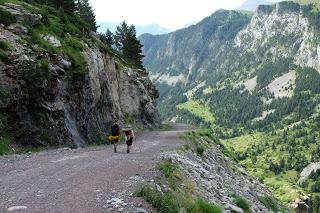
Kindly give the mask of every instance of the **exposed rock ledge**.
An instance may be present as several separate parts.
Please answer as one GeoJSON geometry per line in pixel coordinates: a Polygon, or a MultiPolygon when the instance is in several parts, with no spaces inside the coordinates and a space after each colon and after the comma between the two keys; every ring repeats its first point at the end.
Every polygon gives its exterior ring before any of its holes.
{"type": "Polygon", "coordinates": [[[303,183],[311,174],[313,172],[315,172],[320,169],[320,162],[314,162],[316,163],[312,163],[308,165],[308,166],[304,168],[300,174],[300,177],[298,181],[299,184],[303,183]]]}

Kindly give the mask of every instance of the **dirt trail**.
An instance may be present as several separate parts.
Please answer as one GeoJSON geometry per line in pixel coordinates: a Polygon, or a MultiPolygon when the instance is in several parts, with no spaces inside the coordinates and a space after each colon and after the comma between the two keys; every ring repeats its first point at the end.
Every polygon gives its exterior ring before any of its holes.
{"type": "Polygon", "coordinates": [[[126,153],[126,148],[124,144],[118,147],[119,153],[113,153],[112,146],[106,146],[92,147],[74,150],[66,149],[61,149],[52,151],[36,153],[29,155],[16,155],[0,157],[0,212],[112,212],[129,212],[136,208],[138,204],[131,196],[141,182],[152,179],[158,173],[155,168],[155,162],[160,153],[180,146],[184,142],[178,137],[181,133],[187,131],[187,126],[180,124],[176,124],[171,131],[155,131],[143,133],[134,144],[131,155],[126,153]],[[114,203],[109,204],[112,198],[122,198],[125,200],[119,202],[114,199],[114,203]],[[116,206],[118,207],[113,209],[112,204],[116,206]]]}

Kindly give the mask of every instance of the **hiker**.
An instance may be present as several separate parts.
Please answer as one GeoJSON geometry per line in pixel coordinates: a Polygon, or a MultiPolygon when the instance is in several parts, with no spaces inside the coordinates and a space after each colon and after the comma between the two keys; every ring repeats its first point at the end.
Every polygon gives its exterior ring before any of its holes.
{"type": "Polygon", "coordinates": [[[117,119],[115,119],[115,121],[113,125],[111,127],[111,136],[109,136],[110,143],[111,142],[114,146],[114,151],[116,154],[117,150],[117,142],[119,142],[120,134],[120,129],[119,120],[117,119]]]}
{"type": "Polygon", "coordinates": [[[128,126],[124,128],[123,131],[125,135],[126,139],[127,149],[127,153],[130,153],[131,145],[132,147],[133,140],[136,140],[134,133],[131,126],[128,126]]]}

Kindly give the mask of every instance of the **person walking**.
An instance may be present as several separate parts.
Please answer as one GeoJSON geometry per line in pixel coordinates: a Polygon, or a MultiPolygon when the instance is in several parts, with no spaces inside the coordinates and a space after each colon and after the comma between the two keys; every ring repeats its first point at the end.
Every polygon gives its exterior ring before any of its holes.
{"type": "Polygon", "coordinates": [[[124,128],[123,131],[125,135],[126,139],[127,149],[127,153],[130,153],[130,150],[133,143],[133,140],[136,140],[136,138],[131,126],[128,126],[124,128]]]}
{"type": "Polygon", "coordinates": [[[120,134],[120,129],[119,120],[117,119],[115,119],[114,123],[111,127],[111,136],[109,136],[109,140],[114,146],[114,151],[116,154],[117,150],[117,143],[119,142],[120,134]]]}

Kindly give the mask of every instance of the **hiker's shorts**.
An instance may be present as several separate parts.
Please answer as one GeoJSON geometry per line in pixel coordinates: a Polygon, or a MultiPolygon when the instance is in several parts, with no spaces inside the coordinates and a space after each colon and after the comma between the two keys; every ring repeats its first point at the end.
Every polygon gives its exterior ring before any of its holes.
{"type": "Polygon", "coordinates": [[[130,139],[126,141],[127,146],[131,146],[133,142],[133,138],[130,138],[130,139]]]}

